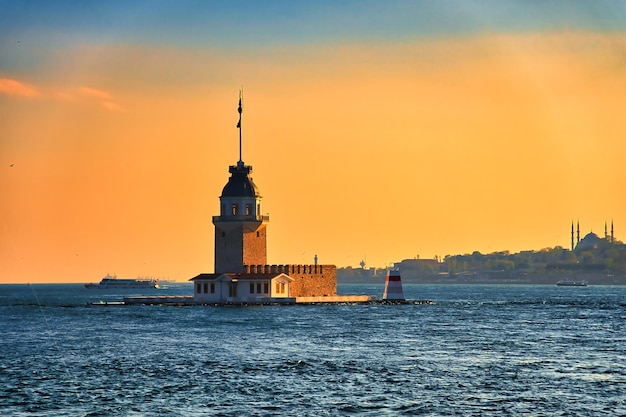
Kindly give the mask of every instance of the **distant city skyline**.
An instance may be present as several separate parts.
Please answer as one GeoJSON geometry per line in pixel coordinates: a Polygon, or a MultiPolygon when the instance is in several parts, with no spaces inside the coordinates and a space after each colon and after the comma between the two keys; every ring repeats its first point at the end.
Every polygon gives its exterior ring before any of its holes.
{"type": "Polygon", "coordinates": [[[618,1],[436,1],[284,2],[280,1],[186,2],[42,2],[0,1],[0,282],[92,282],[109,273],[121,276],[151,276],[180,280],[211,269],[214,262],[212,216],[219,214],[219,195],[228,177],[228,167],[239,159],[237,98],[242,85],[246,93],[242,159],[254,168],[253,178],[262,193],[264,214],[273,218],[267,241],[268,263],[310,264],[316,254],[320,263],[357,267],[363,259],[377,268],[400,260],[481,252],[536,250],[553,246],[570,247],[570,222],[580,220],[582,233],[602,233],[605,221],[614,221],[616,240],[625,226],[626,124],[621,111],[626,107],[626,4],[618,1]]]}

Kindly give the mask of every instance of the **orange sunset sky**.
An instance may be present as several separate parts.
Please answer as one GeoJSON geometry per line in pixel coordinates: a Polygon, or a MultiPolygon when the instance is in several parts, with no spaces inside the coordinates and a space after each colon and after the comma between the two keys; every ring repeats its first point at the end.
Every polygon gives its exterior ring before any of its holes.
{"type": "Polygon", "coordinates": [[[383,267],[401,259],[481,252],[535,250],[556,246],[570,247],[570,222],[580,220],[581,235],[593,231],[603,237],[605,222],[614,222],[616,239],[626,238],[626,116],[626,6],[620,2],[456,2],[258,2],[107,2],[97,3],[0,1],[0,282],[91,282],[109,273],[122,277],[150,276],[181,281],[213,269],[213,215],[219,214],[219,196],[238,157],[237,102],[240,87],[244,88],[243,155],[263,196],[263,212],[268,214],[268,263],[312,263],[316,253],[321,263],[354,267],[364,258],[369,266],[383,267]]]}

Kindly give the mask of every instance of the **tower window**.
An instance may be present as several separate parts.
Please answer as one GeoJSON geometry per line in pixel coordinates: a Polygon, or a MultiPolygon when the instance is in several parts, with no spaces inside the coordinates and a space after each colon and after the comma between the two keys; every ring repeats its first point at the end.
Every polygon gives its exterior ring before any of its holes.
{"type": "Polygon", "coordinates": [[[251,204],[246,204],[245,209],[245,215],[248,216],[252,215],[252,208],[251,204]]]}
{"type": "Polygon", "coordinates": [[[258,230],[256,233],[257,238],[258,237],[260,237],[260,233],[258,230]]]}
{"type": "Polygon", "coordinates": [[[238,211],[238,205],[236,204],[232,204],[231,208],[231,212],[233,216],[237,216],[239,214],[238,211]]]}

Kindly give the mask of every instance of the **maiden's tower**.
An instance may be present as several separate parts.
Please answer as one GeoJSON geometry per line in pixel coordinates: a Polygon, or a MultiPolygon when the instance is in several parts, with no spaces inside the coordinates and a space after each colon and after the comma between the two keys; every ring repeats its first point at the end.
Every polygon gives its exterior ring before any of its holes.
{"type": "Polygon", "coordinates": [[[242,161],[242,100],[240,95],[238,108],[239,120],[237,127],[239,131],[239,159],[236,164],[229,167],[230,176],[220,195],[220,214],[213,217],[214,231],[214,273],[203,273],[191,279],[194,283],[194,301],[202,303],[234,303],[263,302],[275,300],[302,302],[337,301],[336,290],[336,266],[315,264],[311,265],[289,264],[271,265],[267,264],[267,247],[266,242],[269,217],[261,214],[261,193],[251,177],[252,167],[242,161]]]}

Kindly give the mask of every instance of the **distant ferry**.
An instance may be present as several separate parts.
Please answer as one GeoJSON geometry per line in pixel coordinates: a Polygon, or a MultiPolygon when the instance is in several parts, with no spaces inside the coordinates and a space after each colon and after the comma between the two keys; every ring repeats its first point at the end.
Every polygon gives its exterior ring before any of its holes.
{"type": "Polygon", "coordinates": [[[579,280],[563,279],[565,280],[561,280],[556,283],[557,286],[566,286],[583,287],[588,285],[588,281],[586,280],[579,280]]]}
{"type": "Polygon", "coordinates": [[[158,279],[119,279],[114,276],[108,275],[98,283],[93,283],[85,284],[85,287],[89,289],[159,289],[160,287],[158,279]]]}

